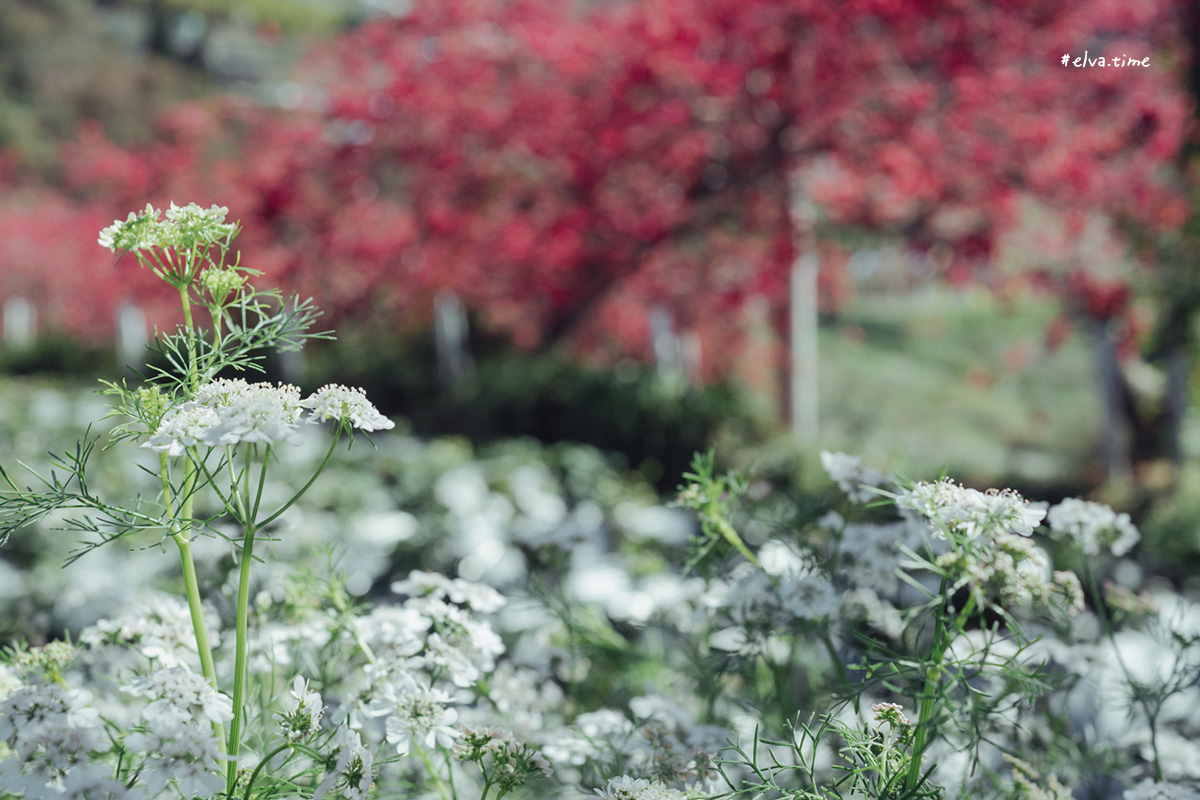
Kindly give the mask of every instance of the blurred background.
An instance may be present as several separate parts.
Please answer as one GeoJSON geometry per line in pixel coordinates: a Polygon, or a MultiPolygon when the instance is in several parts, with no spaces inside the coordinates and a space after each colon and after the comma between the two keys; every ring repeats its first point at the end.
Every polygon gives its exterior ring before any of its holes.
{"type": "Polygon", "coordinates": [[[800,491],[826,483],[816,464],[821,448],[862,454],[872,466],[930,479],[943,469],[972,486],[1010,486],[1037,500],[1086,495],[1133,513],[1146,538],[1142,564],[1181,584],[1200,567],[1200,420],[1192,401],[1197,380],[1194,314],[1200,302],[1195,46],[1200,18],[1193,4],[1171,0],[1017,0],[1000,9],[945,0],[819,4],[786,0],[0,0],[0,387],[0,458],[24,456],[71,443],[97,412],[96,379],[129,375],[153,329],[175,324],[172,295],[153,277],[96,244],[99,229],[149,204],[221,204],[242,224],[241,263],[262,271],[257,285],[313,297],[339,338],[270,364],[272,376],[311,388],[332,381],[364,386],[375,403],[421,441],[455,436],[456,447],[590,445],[615,478],[668,498],[698,449],[800,491]]]}

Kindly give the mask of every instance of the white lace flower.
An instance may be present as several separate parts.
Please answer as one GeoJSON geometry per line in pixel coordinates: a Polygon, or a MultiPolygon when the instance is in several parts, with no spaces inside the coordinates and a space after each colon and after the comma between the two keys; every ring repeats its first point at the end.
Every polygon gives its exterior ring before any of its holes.
{"type": "Polygon", "coordinates": [[[201,445],[212,447],[237,444],[243,442],[274,444],[294,438],[302,413],[298,387],[283,384],[275,385],[264,382],[251,384],[241,379],[218,379],[198,388],[194,400],[183,403],[167,412],[153,435],[143,446],[173,456],[181,455],[186,448],[201,445]]]}
{"type": "Polygon", "coordinates": [[[217,765],[230,758],[221,755],[219,744],[210,727],[187,722],[168,724],[159,719],[151,730],[127,736],[124,743],[129,750],[148,754],[143,763],[142,772],[146,787],[153,797],[166,796],[166,788],[174,784],[183,797],[214,797],[224,789],[225,781],[217,765]]]}
{"type": "Polygon", "coordinates": [[[15,765],[6,762],[6,769],[14,775],[21,773],[23,767],[26,774],[21,780],[33,786],[44,788],[46,783],[60,778],[76,765],[86,761],[90,751],[100,746],[102,727],[98,712],[90,706],[92,695],[85,690],[69,690],[56,684],[33,683],[14,690],[0,704],[0,742],[7,744],[15,758],[15,765]]]}
{"type": "Polygon", "coordinates": [[[170,410],[164,415],[155,432],[143,446],[158,452],[164,452],[173,458],[183,454],[187,448],[207,443],[214,438],[213,433],[220,423],[220,419],[213,409],[187,403],[170,410]]]}
{"type": "Polygon", "coordinates": [[[250,384],[240,379],[219,379],[200,388],[196,395],[196,404],[214,409],[219,418],[218,424],[208,432],[206,443],[213,445],[228,445],[246,442],[273,444],[293,438],[302,414],[298,387],[284,384],[274,385],[265,382],[250,384]]]}
{"type": "Polygon", "coordinates": [[[202,717],[213,723],[225,723],[231,720],[233,715],[231,700],[212,687],[204,677],[184,668],[179,667],[156,671],[134,680],[122,688],[126,693],[151,699],[142,714],[154,731],[172,730],[179,726],[194,723],[197,717],[202,717]]]}
{"type": "Polygon", "coordinates": [[[284,735],[290,741],[302,741],[318,731],[320,720],[324,712],[320,694],[309,690],[308,680],[300,676],[296,676],[289,696],[284,698],[284,712],[277,715],[284,735]]]}
{"type": "Polygon", "coordinates": [[[1012,490],[982,492],[956,484],[949,477],[934,483],[918,482],[910,489],[899,494],[895,501],[898,508],[914,510],[924,516],[934,525],[934,537],[945,539],[948,532],[969,540],[991,536],[1004,531],[1028,537],[1045,516],[1045,510],[1030,504],[1012,490]]]}
{"type": "Polygon", "coordinates": [[[330,419],[349,424],[355,428],[366,431],[374,431],[392,429],[395,423],[382,415],[367,399],[363,389],[347,387],[337,384],[328,384],[303,401],[303,406],[311,410],[310,422],[318,422],[330,419]]]}
{"type": "MultiPolygon", "coordinates": [[[[190,610],[186,602],[178,597],[163,594],[133,606],[129,613],[114,619],[103,619],[82,631],[79,638],[80,643],[94,649],[109,645],[130,647],[149,660],[155,661],[157,667],[166,668],[199,665],[190,610]]],[[[220,642],[215,624],[210,632],[210,645],[215,648],[220,642]]]]}
{"type": "Polygon", "coordinates": [[[223,240],[236,230],[236,224],[224,222],[229,208],[214,205],[206,210],[193,202],[180,208],[172,202],[165,215],[167,223],[164,227],[164,233],[170,237],[170,244],[187,248],[195,243],[209,243],[223,240]]]}
{"type": "Polygon", "coordinates": [[[609,780],[605,788],[595,790],[597,795],[603,800],[686,800],[686,794],[670,788],[660,782],[643,779],[634,779],[627,775],[623,775],[609,780]]]}
{"type": "Polygon", "coordinates": [[[875,469],[863,466],[861,457],[838,452],[821,451],[820,455],[822,466],[831,479],[837,483],[839,488],[852,503],[866,503],[880,497],[867,489],[862,486],[880,487],[886,482],[883,473],[875,469]]]}
{"type": "Polygon", "coordinates": [[[373,760],[371,752],[364,747],[358,733],[345,725],[337,730],[336,738],[340,747],[333,771],[327,775],[314,792],[312,800],[322,800],[331,789],[336,789],[345,800],[365,800],[373,782],[373,760]]]}
{"type": "Polygon", "coordinates": [[[398,755],[408,755],[413,742],[427,749],[451,746],[458,735],[457,731],[452,727],[458,718],[457,710],[446,705],[452,700],[446,692],[408,680],[402,687],[390,684],[383,686],[382,697],[373,704],[372,711],[377,716],[386,714],[386,740],[395,746],[398,755]]]}
{"type": "Polygon", "coordinates": [[[145,249],[156,246],[158,241],[158,230],[161,225],[159,221],[160,212],[148,203],[143,212],[130,212],[125,221],[115,220],[113,224],[100,231],[98,243],[114,252],[130,250],[145,249]]]}
{"type": "Polygon", "coordinates": [[[1102,549],[1109,549],[1114,556],[1123,556],[1141,539],[1140,534],[1127,513],[1116,513],[1109,506],[1076,498],[1068,498],[1051,508],[1047,516],[1047,521],[1052,530],[1068,538],[1087,555],[1098,555],[1102,549]]]}

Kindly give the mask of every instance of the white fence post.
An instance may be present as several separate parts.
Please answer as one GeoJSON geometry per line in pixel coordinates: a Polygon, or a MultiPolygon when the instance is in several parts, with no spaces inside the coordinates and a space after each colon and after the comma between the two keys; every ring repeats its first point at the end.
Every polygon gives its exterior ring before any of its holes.
{"type": "Polygon", "coordinates": [[[434,299],[435,342],[437,357],[438,376],[442,385],[447,387],[458,383],[471,369],[471,358],[467,351],[468,321],[462,304],[454,294],[449,292],[438,292],[434,299]]]}
{"type": "Polygon", "coordinates": [[[649,312],[649,325],[652,351],[654,355],[658,375],[680,374],[683,368],[681,343],[674,330],[674,321],[671,312],[663,305],[654,305],[649,312]]]}
{"type": "Polygon", "coordinates": [[[816,252],[802,253],[795,263],[791,275],[790,331],[791,353],[791,415],[793,433],[799,438],[814,442],[819,434],[818,385],[818,342],[817,279],[819,264],[816,252]]]}
{"type": "Polygon", "coordinates": [[[32,345],[36,339],[37,323],[37,314],[36,309],[30,301],[20,296],[12,296],[5,301],[3,309],[3,340],[6,347],[19,349],[32,345]]]}
{"type": "Polygon", "coordinates": [[[147,321],[144,314],[139,307],[130,303],[120,305],[117,314],[117,329],[116,350],[119,369],[139,370],[146,364],[146,349],[149,341],[147,321]]]}

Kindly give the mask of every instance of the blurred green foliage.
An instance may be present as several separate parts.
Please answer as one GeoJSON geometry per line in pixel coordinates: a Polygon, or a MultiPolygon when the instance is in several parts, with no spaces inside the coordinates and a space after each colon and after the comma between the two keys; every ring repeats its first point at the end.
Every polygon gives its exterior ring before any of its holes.
{"type": "Polygon", "coordinates": [[[716,437],[733,429],[743,438],[764,440],[773,427],[758,416],[748,395],[731,385],[691,386],[682,377],[657,375],[653,368],[626,361],[611,367],[581,364],[555,353],[524,353],[491,343],[473,367],[454,385],[444,386],[438,380],[433,339],[428,334],[403,341],[385,341],[350,333],[335,345],[311,348],[307,389],[333,381],[364,387],[383,412],[407,417],[416,435],[463,435],[478,443],[514,436],[530,436],[544,442],[575,441],[625,455],[629,465],[665,492],[674,490],[696,451],[707,449],[716,437]]]}

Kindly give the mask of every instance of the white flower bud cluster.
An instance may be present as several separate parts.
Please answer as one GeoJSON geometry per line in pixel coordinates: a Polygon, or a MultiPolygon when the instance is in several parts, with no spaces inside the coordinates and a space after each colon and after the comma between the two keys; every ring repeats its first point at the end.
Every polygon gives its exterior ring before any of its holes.
{"type": "Polygon", "coordinates": [[[224,222],[229,209],[214,205],[206,210],[194,203],[179,208],[172,202],[164,220],[159,218],[163,213],[149,204],[142,212],[131,212],[125,221],[115,220],[113,224],[101,230],[97,243],[115,252],[171,247],[184,249],[225,240],[237,230],[236,224],[224,222]]]}
{"type": "Polygon", "coordinates": [[[289,741],[301,741],[315,734],[319,729],[320,720],[325,710],[319,693],[309,690],[308,680],[300,676],[296,676],[293,683],[293,689],[284,700],[284,711],[276,715],[283,733],[289,741]]]}
{"type": "Polygon", "coordinates": [[[1115,557],[1124,555],[1142,538],[1127,513],[1116,513],[1109,506],[1076,498],[1068,498],[1051,508],[1047,516],[1047,521],[1052,530],[1068,539],[1086,555],[1098,555],[1102,549],[1108,549],[1115,557]]]}
{"type": "Polygon", "coordinates": [[[394,423],[381,415],[367,400],[362,391],[334,385],[324,387],[302,402],[297,386],[262,382],[250,384],[241,379],[218,379],[201,387],[193,400],[181,404],[166,412],[155,432],[143,446],[175,457],[196,446],[215,447],[250,442],[272,445],[294,437],[306,409],[313,409],[309,422],[333,419],[369,431],[391,429],[394,423]]]}

